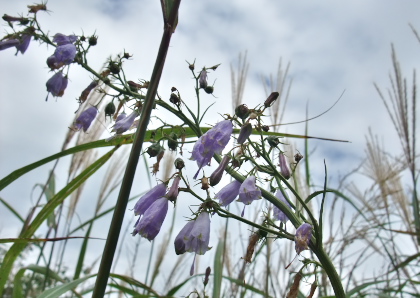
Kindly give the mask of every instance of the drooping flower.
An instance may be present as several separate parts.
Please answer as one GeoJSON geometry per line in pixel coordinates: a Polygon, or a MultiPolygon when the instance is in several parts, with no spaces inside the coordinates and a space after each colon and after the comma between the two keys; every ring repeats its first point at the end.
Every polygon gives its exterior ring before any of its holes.
{"type": "Polygon", "coordinates": [[[167,213],[168,209],[168,199],[165,197],[161,197],[151,204],[149,208],[147,208],[143,215],[137,222],[134,230],[132,234],[134,235],[139,234],[150,241],[156,237],[160,230],[167,213]]]}
{"type": "Polygon", "coordinates": [[[86,132],[95,118],[98,113],[98,109],[95,107],[90,107],[81,113],[79,117],[76,120],[74,124],[74,128],[77,130],[83,129],[84,132],[86,132]]]}
{"type": "Polygon", "coordinates": [[[248,138],[251,135],[252,131],[252,124],[248,122],[249,123],[247,123],[241,127],[241,129],[239,135],[237,139],[237,143],[239,144],[243,144],[248,138]]]}
{"type": "Polygon", "coordinates": [[[164,196],[166,191],[166,185],[165,183],[161,183],[154,187],[148,192],[140,198],[137,202],[134,207],[134,211],[135,215],[139,215],[142,216],[149,207],[158,199],[164,196]]]}
{"type": "Polygon", "coordinates": [[[279,160],[280,172],[285,179],[289,179],[291,176],[291,172],[290,168],[286,159],[286,157],[281,151],[279,155],[279,160]]]}
{"type": "Polygon", "coordinates": [[[295,239],[295,249],[297,253],[298,254],[299,254],[304,250],[305,250],[309,249],[308,245],[312,237],[312,226],[308,223],[304,223],[296,230],[295,239]]]}
{"type": "Polygon", "coordinates": [[[195,180],[202,167],[209,164],[214,154],[220,154],[227,144],[233,131],[233,126],[231,120],[225,120],[216,124],[215,126],[200,137],[195,144],[193,150],[192,155],[190,159],[196,161],[199,168],[197,172],[194,177],[195,180]]]}
{"type": "Polygon", "coordinates": [[[228,205],[238,196],[241,183],[236,180],[233,180],[233,181],[224,187],[216,194],[215,199],[218,199],[220,203],[223,207],[228,205]]]}
{"type": "Polygon", "coordinates": [[[206,88],[207,86],[207,71],[204,69],[200,72],[199,77],[199,84],[200,88],[206,88]]]}
{"type": "Polygon", "coordinates": [[[175,239],[174,244],[176,254],[178,255],[182,254],[186,252],[186,245],[187,235],[189,235],[194,225],[195,221],[189,221],[181,230],[175,239]]]}
{"type": "Polygon", "coordinates": [[[68,83],[68,80],[66,76],[65,77],[61,71],[56,73],[48,80],[46,84],[47,90],[49,92],[55,97],[59,97],[63,96],[63,95],[68,83]]]}
{"type": "Polygon", "coordinates": [[[121,134],[128,130],[131,126],[133,124],[134,120],[138,115],[139,114],[135,111],[133,111],[130,115],[121,119],[117,121],[116,122],[113,129],[117,134],[121,134]]]}
{"type": "Polygon", "coordinates": [[[33,35],[27,34],[23,34],[21,38],[20,44],[16,46],[17,51],[16,55],[20,50],[21,54],[24,54],[26,51],[30,43],[32,36],[33,35]]]}
{"type": "Polygon", "coordinates": [[[56,33],[53,38],[53,42],[54,42],[59,46],[67,44],[73,43],[77,40],[77,36],[73,35],[67,35],[69,36],[60,33],[56,33]]]}
{"type": "Polygon", "coordinates": [[[10,39],[8,40],[4,40],[0,41],[0,51],[11,47],[18,46],[20,43],[21,42],[17,39],[10,39]]]}
{"type": "Polygon", "coordinates": [[[76,46],[73,44],[69,43],[63,45],[57,46],[53,55],[55,58],[55,63],[59,65],[67,65],[73,62],[77,52],[76,46]]]}
{"type": "Polygon", "coordinates": [[[225,155],[217,168],[211,175],[210,178],[210,185],[213,186],[217,185],[220,181],[227,166],[231,158],[229,155],[225,155]]]}
{"type": "MultiPolygon", "coordinates": [[[[289,220],[285,213],[275,206],[273,206],[273,211],[274,217],[276,220],[280,220],[281,222],[285,223],[289,220]]],[[[275,195],[278,199],[284,203],[290,208],[290,204],[288,202],[285,198],[283,194],[280,190],[278,190],[275,195]]]]}
{"type": "Polygon", "coordinates": [[[257,187],[256,186],[256,180],[255,176],[249,176],[251,177],[246,178],[239,188],[239,197],[238,202],[241,202],[247,205],[251,204],[253,201],[261,198],[261,190],[257,187]]]}
{"type": "Polygon", "coordinates": [[[174,179],[172,184],[167,194],[166,195],[167,199],[171,201],[175,202],[179,194],[179,185],[181,178],[180,176],[176,176],[174,179]]]}
{"type": "Polygon", "coordinates": [[[261,198],[261,191],[255,184],[256,180],[255,176],[251,176],[247,178],[246,178],[239,188],[239,197],[238,202],[241,202],[245,205],[243,210],[241,214],[242,218],[244,216],[245,208],[245,207],[253,202],[253,201],[261,198]]]}
{"type": "Polygon", "coordinates": [[[20,25],[25,25],[29,23],[29,19],[28,18],[20,17],[16,17],[10,16],[6,14],[4,14],[2,18],[4,21],[8,22],[8,23],[12,28],[13,26],[12,22],[20,22],[20,25]]]}

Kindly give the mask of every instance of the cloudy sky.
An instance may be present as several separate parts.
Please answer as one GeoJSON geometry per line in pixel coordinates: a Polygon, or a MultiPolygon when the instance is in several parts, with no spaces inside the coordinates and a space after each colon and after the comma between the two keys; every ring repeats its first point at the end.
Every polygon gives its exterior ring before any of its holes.
{"type": "MultiPolygon", "coordinates": [[[[390,152],[399,152],[397,138],[379,97],[373,86],[374,81],[385,90],[390,86],[388,75],[391,70],[391,44],[393,42],[403,71],[411,83],[412,70],[420,65],[420,46],[408,24],[420,31],[420,1],[335,1],[331,0],[317,1],[256,1],[232,0],[197,1],[185,0],[181,3],[178,26],[172,40],[159,89],[162,98],[169,97],[171,87],[176,86],[186,101],[195,104],[193,84],[186,60],[192,62],[195,58],[197,68],[222,63],[216,72],[209,73],[209,82],[215,82],[215,97],[205,97],[209,104],[215,102],[205,122],[211,124],[221,119],[218,113],[231,113],[231,105],[225,103],[231,100],[230,65],[237,63],[239,53],[247,52],[249,71],[243,99],[249,107],[264,102],[265,95],[260,76],[276,75],[280,57],[285,65],[290,62],[289,76],[293,81],[284,123],[305,120],[305,108],[308,103],[310,118],[326,110],[345,92],[339,103],[328,113],[310,122],[309,135],[347,140],[352,143],[337,143],[314,141],[313,169],[322,173],[324,158],[331,174],[344,174],[355,167],[364,156],[365,137],[370,127],[390,152]]],[[[76,99],[90,81],[90,76],[76,65],[71,67],[69,85],[62,98],[45,100],[46,94],[45,83],[50,76],[45,61],[53,52],[52,48],[32,42],[27,52],[16,57],[13,48],[0,53],[0,102],[1,106],[0,129],[0,178],[18,168],[58,152],[77,108],[76,99]]],[[[68,1],[49,0],[48,5],[50,13],[39,13],[38,17],[46,32],[51,33],[99,35],[98,44],[87,56],[93,69],[99,69],[107,58],[126,51],[134,56],[125,66],[127,77],[134,81],[150,78],[163,27],[159,1],[78,0],[68,1]]],[[[50,165],[23,177],[1,192],[0,196],[12,204],[24,216],[37,197],[31,193],[34,185],[45,181],[50,165]]],[[[0,237],[14,237],[20,229],[17,222],[9,218],[3,206],[0,206],[0,237]]],[[[1,14],[17,15],[26,11],[27,1],[18,0],[14,1],[1,0],[1,14]]],[[[281,132],[304,134],[304,125],[281,126],[281,132]]],[[[1,22],[0,33],[11,32],[6,23],[1,22]]]]}

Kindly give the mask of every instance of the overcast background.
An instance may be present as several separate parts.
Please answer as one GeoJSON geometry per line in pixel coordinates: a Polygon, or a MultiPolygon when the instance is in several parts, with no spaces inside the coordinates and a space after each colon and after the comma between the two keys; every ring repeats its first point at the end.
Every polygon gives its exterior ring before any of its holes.
{"type": "MultiPolygon", "coordinates": [[[[308,135],[347,140],[351,143],[335,143],[312,140],[314,151],[312,169],[322,176],[324,158],[327,164],[332,181],[357,166],[364,156],[365,137],[370,127],[390,152],[398,152],[399,143],[385,109],[373,85],[374,81],[384,90],[390,86],[388,75],[392,69],[390,43],[394,44],[403,71],[411,85],[413,69],[419,66],[420,46],[409,26],[409,22],[420,31],[420,1],[243,1],[198,1],[184,0],[181,4],[178,26],[172,40],[158,93],[164,98],[169,98],[171,86],[178,87],[185,101],[195,105],[193,84],[186,60],[191,62],[196,59],[196,69],[221,63],[217,71],[209,73],[209,83],[215,82],[215,97],[207,96],[209,104],[215,102],[204,123],[213,124],[221,119],[218,113],[231,113],[230,63],[236,64],[239,53],[247,51],[250,67],[243,102],[252,107],[266,99],[260,77],[276,74],[280,57],[284,64],[291,63],[289,74],[293,81],[284,123],[305,120],[305,107],[308,102],[310,117],[321,113],[330,107],[345,90],[341,100],[330,112],[310,122],[308,135]]],[[[46,94],[45,83],[52,74],[48,71],[45,61],[54,51],[33,41],[24,55],[14,56],[16,50],[10,49],[0,52],[0,178],[14,170],[59,151],[77,106],[76,99],[90,81],[90,76],[77,65],[70,67],[69,84],[62,98],[45,100],[46,94]]],[[[38,16],[44,30],[51,33],[99,35],[98,45],[90,51],[88,59],[93,69],[98,70],[108,57],[126,51],[134,56],[124,66],[128,78],[134,81],[150,78],[163,27],[159,1],[141,1],[81,0],[65,1],[49,0],[48,6],[50,13],[39,12],[38,16]]],[[[1,197],[12,204],[24,217],[37,197],[31,194],[33,186],[46,180],[50,164],[22,177],[0,193],[1,197]]],[[[22,226],[0,205],[0,237],[16,237],[22,226]]],[[[27,11],[26,5],[32,2],[0,0],[0,14],[17,15],[27,11]]],[[[304,134],[304,125],[291,125],[280,128],[282,132],[304,134]]],[[[11,31],[5,22],[1,22],[0,34],[11,31]]],[[[148,189],[139,183],[133,193],[148,189]]],[[[61,188],[66,181],[58,177],[61,188]]],[[[88,205],[89,198],[83,196],[84,204],[88,205]]],[[[194,163],[190,163],[191,172],[195,172],[194,163]]],[[[62,172],[67,167],[63,161],[62,172]]],[[[141,182],[142,176],[138,175],[137,181],[141,182]]]]}

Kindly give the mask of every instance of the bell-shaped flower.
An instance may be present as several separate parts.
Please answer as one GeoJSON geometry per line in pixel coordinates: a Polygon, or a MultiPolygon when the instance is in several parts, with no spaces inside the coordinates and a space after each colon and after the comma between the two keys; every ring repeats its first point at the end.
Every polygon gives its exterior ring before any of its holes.
{"type": "Polygon", "coordinates": [[[167,213],[168,209],[168,199],[165,197],[161,197],[151,204],[149,208],[145,211],[143,216],[139,219],[132,234],[133,236],[139,234],[150,241],[156,237],[160,230],[167,213]]]}
{"type": "Polygon", "coordinates": [[[298,254],[299,254],[304,250],[305,250],[309,249],[308,245],[312,237],[312,226],[308,223],[304,223],[299,227],[297,228],[295,236],[295,249],[297,253],[298,254]]]}
{"type": "Polygon", "coordinates": [[[197,172],[193,178],[196,179],[202,167],[203,167],[209,164],[214,154],[220,154],[226,146],[230,139],[230,137],[233,131],[233,126],[231,120],[225,120],[218,123],[212,128],[200,137],[195,144],[193,148],[192,155],[190,159],[196,161],[199,168],[197,172]]]}
{"type": "Polygon", "coordinates": [[[134,211],[135,215],[139,215],[142,216],[149,207],[158,199],[164,196],[165,196],[166,190],[166,185],[165,183],[161,183],[152,188],[152,189],[140,198],[137,202],[134,207],[134,211]]]}
{"type": "Polygon", "coordinates": [[[56,73],[48,80],[46,84],[47,90],[49,92],[55,97],[59,97],[63,96],[63,95],[68,83],[68,80],[66,76],[65,77],[61,71],[56,73]]]}
{"type": "Polygon", "coordinates": [[[53,42],[54,42],[59,46],[67,44],[73,43],[77,40],[77,36],[73,35],[69,35],[69,36],[60,33],[56,33],[53,38],[53,42]]]}
{"type": "Polygon", "coordinates": [[[0,51],[11,47],[15,47],[19,45],[20,43],[21,42],[17,39],[10,39],[8,40],[4,40],[0,41],[0,51]]]}
{"type": "Polygon", "coordinates": [[[172,184],[167,194],[166,193],[166,198],[171,201],[174,202],[175,202],[179,194],[179,185],[181,178],[180,176],[176,176],[174,179],[172,184]]]}
{"type": "Polygon", "coordinates": [[[289,179],[291,176],[291,171],[285,156],[284,153],[280,152],[279,156],[279,160],[280,172],[282,176],[286,179],[289,179]]]}
{"type": "Polygon", "coordinates": [[[32,36],[33,35],[27,34],[23,34],[20,41],[19,45],[16,46],[17,51],[16,55],[19,52],[21,52],[21,54],[24,54],[28,47],[30,43],[32,36]]]}
{"type": "Polygon", "coordinates": [[[187,235],[189,235],[193,227],[194,227],[195,221],[189,221],[181,230],[175,239],[174,244],[176,254],[178,255],[182,254],[186,252],[186,240],[188,240],[187,235]]]}
{"type": "Polygon", "coordinates": [[[116,122],[113,129],[117,134],[121,134],[128,130],[131,126],[133,124],[134,120],[138,115],[139,114],[135,111],[134,111],[128,116],[123,118],[123,119],[116,121],[116,122]]]}
{"type": "Polygon", "coordinates": [[[220,203],[223,207],[228,205],[238,196],[240,187],[241,187],[241,183],[236,180],[233,180],[233,181],[224,187],[215,195],[215,199],[218,199],[220,203]]]}
{"type": "Polygon", "coordinates": [[[239,188],[239,197],[238,202],[242,202],[245,205],[243,210],[241,214],[242,218],[244,216],[245,208],[247,205],[251,204],[254,200],[261,199],[261,191],[255,184],[256,180],[255,176],[251,176],[247,178],[246,178],[239,188]]]}
{"type": "Polygon", "coordinates": [[[251,135],[252,131],[252,127],[251,123],[247,122],[249,123],[247,123],[241,127],[241,129],[239,135],[237,139],[237,143],[239,144],[243,144],[248,138],[251,135]]]}
{"type": "Polygon", "coordinates": [[[76,46],[73,44],[69,43],[63,45],[57,46],[53,55],[55,58],[55,64],[60,65],[67,65],[73,62],[77,52],[76,46]]]}
{"type": "MultiPolygon", "coordinates": [[[[284,223],[285,223],[289,220],[285,213],[278,208],[279,207],[274,206],[273,208],[273,212],[275,220],[278,220],[284,223]]],[[[278,190],[275,195],[278,199],[284,203],[290,208],[290,204],[288,202],[285,198],[283,194],[280,190],[278,190]]]]}
{"type": "Polygon", "coordinates": [[[95,107],[90,107],[81,113],[80,115],[76,120],[74,124],[74,128],[77,130],[83,129],[84,132],[86,132],[97,115],[98,113],[98,109],[95,107]]]}
{"type": "Polygon", "coordinates": [[[227,166],[231,158],[229,155],[225,155],[217,168],[211,175],[210,178],[210,185],[213,186],[217,185],[220,181],[227,166]]]}

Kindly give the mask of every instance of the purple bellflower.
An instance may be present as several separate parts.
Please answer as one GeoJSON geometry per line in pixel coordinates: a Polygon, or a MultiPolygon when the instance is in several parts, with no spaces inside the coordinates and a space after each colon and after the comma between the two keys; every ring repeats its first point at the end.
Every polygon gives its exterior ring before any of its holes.
{"type": "Polygon", "coordinates": [[[116,133],[117,134],[121,134],[128,130],[131,126],[133,124],[134,120],[138,115],[139,114],[135,111],[134,111],[128,116],[123,118],[123,119],[116,121],[116,122],[113,129],[116,133]]]}
{"type": "Polygon", "coordinates": [[[279,156],[279,160],[280,172],[282,176],[286,179],[289,179],[291,176],[291,171],[285,156],[284,153],[280,152],[279,156]]]}
{"type": "Polygon", "coordinates": [[[165,183],[161,183],[156,186],[149,191],[138,200],[134,207],[134,211],[135,215],[139,215],[142,216],[149,207],[158,199],[164,196],[165,196],[166,190],[166,185],[165,183]]]}
{"type": "Polygon", "coordinates": [[[297,228],[295,236],[295,249],[298,255],[304,250],[305,250],[309,249],[308,245],[312,237],[312,227],[311,225],[307,223],[303,223],[300,227],[297,228]]]}
{"type": "Polygon", "coordinates": [[[91,107],[82,112],[76,120],[74,124],[74,128],[77,130],[83,129],[84,132],[86,132],[97,115],[98,113],[98,109],[95,107],[91,107]]]}
{"type": "Polygon", "coordinates": [[[236,180],[233,180],[233,181],[224,187],[216,194],[215,199],[218,199],[220,203],[223,207],[228,205],[238,196],[240,187],[241,187],[241,183],[236,180]]]}
{"type": "Polygon", "coordinates": [[[6,40],[0,41],[0,51],[3,50],[7,49],[7,48],[19,46],[20,42],[18,39],[8,39],[10,40],[6,40]]]}
{"type": "Polygon", "coordinates": [[[248,122],[242,126],[237,139],[237,143],[239,144],[243,144],[248,138],[251,135],[252,131],[252,124],[248,122]]]}
{"type": "MultiPolygon", "coordinates": [[[[285,213],[278,208],[279,207],[274,206],[273,209],[274,218],[277,220],[279,220],[284,223],[285,223],[289,220],[285,213]]],[[[285,198],[283,194],[280,190],[278,190],[275,195],[278,199],[284,203],[290,208],[290,204],[288,202],[285,198]]]]}
{"type": "Polygon", "coordinates": [[[187,223],[177,236],[174,242],[175,250],[177,255],[187,252],[194,252],[195,254],[192,266],[191,265],[190,275],[193,275],[194,271],[194,266],[196,254],[204,255],[209,249],[210,227],[210,220],[208,212],[202,211],[195,220],[187,223]]]}
{"type": "Polygon", "coordinates": [[[215,153],[220,154],[223,150],[229,141],[231,135],[233,131],[233,126],[231,120],[225,120],[218,123],[212,128],[200,137],[195,144],[193,148],[192,155],[190,159],[196,161],[199,168],[197,172],[193,178],[196,179],[199,173],[202,168],[210,163],[211,159],[215,153]]]}
{"type": "Polygon", "coordinates": [[[245,204],[244,208],[241,215],[243,217],[245,209],[245,206],[251,204],[253,201],[261,198],[261,191],[255,184],[256,180],[255,176],[251,176],[247,178],[246,178],[239,188],[239,197],[238,202],[241,202],[245,204]]]}
{"type": "MultiPolygon", "coordinates": [[[[68,80],[66,76],[63,76],[63,74],[61,71],[56,73],[48,80],[46,84],[47,90],[49,92],[55,97],[59,97],[63,96],[63,95],[68,83],[68,80]]],[[[46,101],[48,99],[48,95],[47,94],[47,98],[46,101]]]]}
{"type": "Polygon", "coordinates": [[[77,52],[76,46],[74,44],[68,43],[70,44],[66,44],[58,46],[57,47],[53,55],[55,58],[55,64],[60,65],[67,65],[73,62],[77,52]]]}
{"type": "Polygon", "coordinates": [[[136,222],[135,228],[132,234],[133,236],[139,234],[150,241],[156,237],[160,230],[167,213],[168,209],[168,205],[169,201],[166,197],[161,197],[151,204],[149,208],[145,211],[143,216],[136,222]]]}
{"type": "Polygon", "coordinates": [[[56,33],[53,38],[53,42],[54,42],[59,46],[67,44],[73,43],[77,40],[77,36],[73,35],[69,35],[69,36],[60,33],[56,33]]]}
{"type": "Polygon", "coordinates": [[[30,43],[32,36],[32,35],[27,34],[23,34],[21,38],[21,42],[16,47],[17,51],[16,54],[16,56],[19,51],[23,54],[25,53],[30,43]]]}

